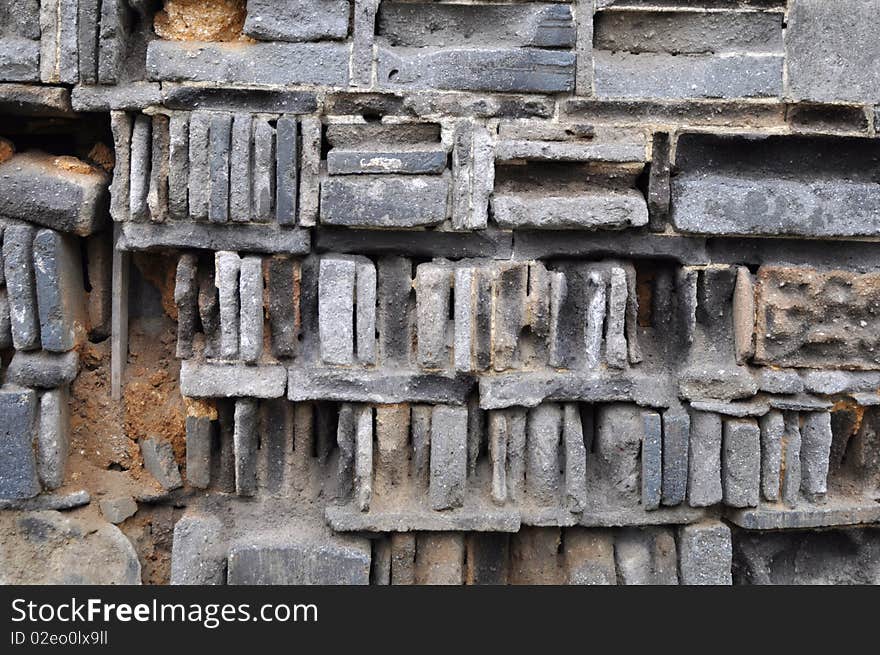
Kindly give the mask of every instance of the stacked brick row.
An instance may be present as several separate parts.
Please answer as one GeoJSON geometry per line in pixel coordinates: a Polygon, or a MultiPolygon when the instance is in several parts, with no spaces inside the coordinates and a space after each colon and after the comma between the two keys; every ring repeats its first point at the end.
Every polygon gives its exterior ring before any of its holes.
{"type": "Polygon", "coordinates": [[[74,323],[95,342],[113,332],[114,386],[121,384],[127,359],[129,255],[172,262],[179,387],[188,404],[184,456],[156,437],[141,442],[144,465],[166,491],[150,501],[187,507],[173,532],[172,583],[659,583],[827,581],[838,555],[809,530],[828,529],[859,544],[848,581],[868,579],[879,518],[880,314],[877,88],[871,57],[880,53],[867,25],[879,3],[764,0],[673,2],[630,0],[456,3],[379,0],[36,1],[0,31],[0,111],[15,115],[101,116],[115,160],[111,178],[94,168],[62,170],[44,140],[8,134],[15,151],[0,160],[0,196],[10,329],[0,336],[9,406],[0,488],[11,502],[62,486],[63,465],[46,481],[47,448],[61,459],[67,442],[42,420],[59,413],[77,365],[42,387],[25,377],[75,350],[74,323]],[[823,561],[799,579],[774,569],[774,554],[814,540],[823,561]],[[112,330],[104,274],[111,247],[114,257],[112,330]],[[36,289],[24,305],[21,284],[36,289]]]}

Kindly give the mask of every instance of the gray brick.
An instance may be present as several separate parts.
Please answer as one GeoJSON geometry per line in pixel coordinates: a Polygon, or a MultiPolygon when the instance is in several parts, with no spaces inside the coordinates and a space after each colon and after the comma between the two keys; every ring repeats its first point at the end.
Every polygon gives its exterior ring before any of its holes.
{"type": "Polygon", "coordinates": [[[672,180],[672,222],[679,231],[703,234],[827,237],[878,235],[880,230],[874,219],[880,205],[880,194],[867,173],[880,156],[880,146],[874,141],[866,139],[830,139],[826,137],[778,136],[743,139],[734,137],[689,135],[679,138],[676,157],[677,173],[672,180]]]}
{"type": "Polygon", "coordinates": [[[170,581],[172,585],[191,585],[224,584],[226,580],[227,549],[224,529],[219,519],[214,516],[203,516],[195,514],[186,514],[175,524],[171,560],[171,577],[170,581]]]}
{"type": "Polygon", "coordinates": [[[60,387],[56,389],[44,392],[40,398],[39,425],[36,442],[37,470],[44,489],[51,490],[57,489],[63,485],[65,478],[69,447],[70,429],[69,396],[67,387],[60,387]]]}
{"type": "Polygon", "coordinates": [[[612,368],[623,369],[627,364],[627,345],[625,333],[625,324],[628,293],[626,275],[623,269],[615,267],[611,269],[610,274],[608,310],[605,333],[605,356],[607,365],[612,368]]]}
{"type": "Polygon", "coordinates": [[[79,244],[72,239],[52,230],[44,229],[37,232],[33,245],[33,260],[36,296],[39,312],[41,341],[43,349],[53,352],[64,352],[70,350],[85,337],[86,310],[82,273],[82,266],[79,244]]]}
{"type": "Polygon", "coordinates": [[[528,288],[528,268],[520,264],[500,264],[493,288],[493,363],[495,371],[502,371],[514,366],[521,331],[526,323],[526,295],[528,288]]]}
{"type": "Polygon", "coordinates": [[[130,191],[132,117],[124,111],[112,111],[110,124],[114,143],[115,162],[112,181],[110,188],[110,213],[115,221],[127,220],[129,216],[130,191]]]}
{"type": "Polygon", "coordinates": [[[152,475],[163,488],[169,491],[182,487],[182,481],[171,443],[159,440],[154,436],[140,442],[141,451],[144,469],[152,475]]]}
{"type": "Polygon", "coordinates": [[[595,18],[595,47],[599,50],[622,52],[661,52],[679,55],[711,53],[731,53],[744,52],[769,54],[782,52],[783,16],[782,12],[712,12],[678,11],[674,9],[647,12],[636,10],[618,9],[614,11],[600,11],[595,18]]]}
{"type": "Polygon", "coordinates": [[[299,307],[294,299],[299,296],[299,282],[300,272],[298,263],[285,256],[273,256],[268,259],[267,272],[268,302],[268,318],[271,341],[272,352],[275,357],[288,358],[295,355],[300,325],[299,307]]]}
{"type": "Polygon", "coordinates": [[[201,489],[207,488],[210,483],[211,461],[212,423],[209,417],[187,416],[185,421],[186,435],[186,479],[189,486],[201,489]]]}
{"type": "Polygon", "coordinates": [[[439,5],[432,3],[414,3],[386,2],[380,5],[377,28],[377,33],[394,46],[423,47],[427,46],[442,47],[472,40],[497,46],[528,46],[552,48],[565,48],[574,45],[575,29],[571,8],[562,4],[538,3],[527,5],[439,5]]]}
{"type": "Polygon", "coordinates": [[[488,423],[488,447],[492,479],[491,488],[492,500],[498,504],[503,504],[507,499],[507,483],[506,474],[508,434],[507,419],[503,412],[499,411],[489,412],[488,423]]]}
{"type": "Polygon", "coordinates": [[[327,155],[327,172],[331,175],[356,174],[440,174],[446,169],[447,153],[443,148],[430,148],[423,146],[409,149],[388,149],[370,148],[345,150],[338,148],[331,149],[327,155]]]}
{"type": "Polygon", "coordinates": [[[368,87],[372,84],[373,62],[373,50],[375,39],[375,30],[376,16],[380,0],[354,0],[354,5],[352,25],[353,29],[351,64],[352,77],[351,85],[357,87],[368,87]]]}
{"type": "Polygon", "coordinates": [[[412,467],[411,476],[420,489],[426,489],[429,483],[430,473],[431,423],[432,407],[428,405],[411,405],[411,430],[412,450],[411,463],[412,467]]]}
{"type": "Polygon", "coordinates": [[[228,585],[300,585],[305,584],[332,585],[369,584],[370,562],[370,549],[366,540],[360,540],[354,543],[341,544],[332,542],[311,543],[307,542],[295,543],[236,545],[230,548],[228,562],[228,585]]]}
{"type": "Polygon", "coordinates": [[[354,360],[354,334],[353,330],[354,310],[353,306],[356,282],[356,265],[353,260],[327,257],[323,257],[320,264],[318,311],[322,362],[333,364],[351,364],[354,360]]]}
{"type": "Polygon", "coordinates": [[[102,0],[99,36],[99,59],[98,80],[100,84],[117,84],[121,75],[124,58],[129,46],[129,40],[128,26],[134,18],[125,0],[102,0]]]}
{"type": "Polygon", "coordinates": [[[685,526],[680,529],[678,538],[679,568],[682,585],[732,585],[732,546],[730,529],[722,522],[708,522],[685,526]]]}
{"type": "Polygon", "coordinates": [[[644,424],[644,433],[641,449],[641,503],[646,510],[658,509],[661,501],[662,483],[662,425],[660,415],[654,412],[644,411],[642,415],[644,424]]]}
{"type": "Polygon", "coordinates": [[[248,363],[256,363],[262,354],[263,344],[264,311],[263,304],[264,291],[263,286],[263,259],[258,256],[247,256],[242,259],[240,271],[240,297],[239,358],[248,363]]]}
{"type": "Polygon", "coordinates": [[[615,536],[614,553],[618,584],[631,585],[650,585],[677,584],[677,567],[675,542],[671,535],[662,528],[653,528],[643,529],[627,528],[615,536]]]}
{"type": "Polygon", "coordinates": [[[254,399],[246,398],[239,398],[235,403],[234,453],[235,459],[235,492],[240,496],[254,496],[257,490],[257,453],[260,436],[259,429],[258,402],[254,399]]]}
{"type": "Polygon", "coordinates": [[[339,453],[337,463],[337,472],[338,494],[344,501],[352,496],[354,482],[355,450],[355,407],[350,404],[342,404],[339,409],[338,415],[336,439],[339,453]]]}
{"type": "Polygon", "coordinates": [[[722,420],[717,414],[702,412],[691,412],[688,489],[688,504],[693,507],[705,507],[721,502],[723,496],[721,468],[722,433],[722,420]]]}
{"type": "Polygon", "coordinates": [[[38,389],[53,389],[71,383],[77,375],[79,367],[79,354],[73,350],[63,353],[54,353],[47,351],[37,351],[29,352],[18,350],[14,355],[6,371],[6,380],[18,385],[38,389]]]}
{"type": "Polygon", "coordinates": [[[198,220],[207,220],[211,186],[209,162],[209,146],[210,114],[203,112],[194,112],[190,115],[189,130],[189,166],[188,170],[189,182],[189,213],[192,218],[198,220]]]}
{"type": "Polygon", "coordinates": [[[209,43],[154,40],[147,47],[146,66],[149,79],[164,81],[212,82],[221,84],[288,85],[305,85],[346,86],[348,82],[348,45],[332,43],[254,43],[243,46],[236,43],[209,43]]]}
{"type": "Polygon", "coordinates": [[[377,285],[375,265],[368,258],[358,258],[356,265],[356,332],[355,336],[357,356],[358,361],[367,364],[376,364],[376,321],[377,285]]]}
{"type": "Polygon", "coordinates": [[[456,122],[453,137],[452,172],[453,181],[452,216],[453,226],[457,229],[481,229],[487,227],[489,199],[493,189],[495,171],[494,162],[495,158],[493,137],[486,127],[469,119],[456,122]]]}
{"type": "Polygon", "coordinates": [[[211,117],[209,131],[209,149],[210,193],[209,200],[208,217],[211,222],[222,223],[227,222],[229,218],[230,172],[229,166],[232,123],[232,116],[228,114],[214,113],[211,117]]]}
{"type": "Polygon", "coordinates": [[[169,200],[170,136],[169,117],[161,114],[152,116],[152,140],[151,167],[147,199],[151,221],[162,222],[167,218],[169,200]]]}
{"type": "Polygon", "coordinates": [[[567,573],[567,584],[574,585],[617,585],[616,568],[614,558],[614,546],[613,537],[610,532],[580,529],[567,529],[565,533],[565,566],[567,573]]]}
{"type": "Polygon", "coordinates": [[[533,194],[528,192],[508,191],[493,193],[491,201],[492,213],[496,223],[504,228],[533,228],[620,229],[648,225],[648,212],[644,197],[636,190],[609,190],[592,191],[576,195],[533,194]]]}
{"type": "Polygon", "coordinates": [[[565,507],[572,512],[582,512],[587,503],[586,470],[586,461],[587,455],[579,406],[575,404],[565,404],[563,408],[564,413],[563,424],[563,443],[565,467],[564,472],[565,507]]]}
{"type": "Polygon", "coordinates": [[[101,229],[106,224],[107,174],[94,168],[87,172],[65,170],[63,161],[59,161],[52,155],[31,151],[17,154],[11,159],[0,165],[0,214],[8,218],[20,219],[64,232],[72,232],[80,236],[85,236],[101,229]]]}
{"type": "Polygon", "coordinates": [[[452,279],[452,271],[443,265],[423,264],[417,268],[416,280],[418,352],[420,366],[431,369],[443,369],[449,366],[449,337],[448,312],[450,291],[452,279]]]}
{"type": "Polygon", "coordinates": [[[605,98],[700,98],[773,97],[782,95],[783,56],[743,54],[732,54],[727,56],[679,55],[660,53],[635,54],[597,50],[593,54],[595,69],[595,91],[597,96],[605,98]]]}
{"type": "Polygon", "coordinates": [[[255,39],[267,41],[288,41],[292,42],[343,39],[348,35],[350,0],[250,0],[247,9],[247,16],[243,30],[244,34],[255,39]]]}
{"type": "Polygon", "coordinates": [[[474,286],[475,278],[475,269],[468,267],[456,267],[454,275],[455,304],[454,309],[454,326],[453,345],[455,370],[460,371],[470,371],[474,368],[473,349],[474,345],[473,341],[474,319],[476,314],[474,286]]]}
{"type": "Polygon", "coordinates": [[[60,83],[58,38],[59,34],[59,5],[62,0],[41,0],[39,18],[41,34],[40,38],[39,61],[39,79],[34,81],[42,81],[46,83],[60,83]]]}
{"type": "Polygon", "coordinates": [[[225,86],[219,88],[207,86],[194,86],[186,84],[162,83],[162,105],[169,109],[189,111],[196,106],[204,110],[220,110],[237,112],[301,114],[313,112],[318,108],[315,92],[298,90],[241,88],[225,86]]]}
{"type": "Polygon", "coordinates": [[[91,288],[88,294],[88,315],[89,337],[96,341],[109,337],[111,332],[112,296],[113,292],[112,283],[112,275],[113,241],[106,235],[90,235],[86,240],[86,259],[89,284],[91,288]]]}
{"type": "Polygon", "coordinates": [[[149,217],[147,201],[151,169],[152,143],[151,139],[152,123],[151,117],[143,114],[137,114],[134,120],[131,141],[129,211],[131,219],[136,221],[145,220],[149,217]]]}
{"type": "Polygon", "coordinates": [[[230,171],[229,216],[232,221],[239,222],[246,222],[251,220],[252,202],[252,179],[253,175],[252,158],[252,143],[254,139],[252,125],[252,115],[248,113],[235,113],[233,118],[229,159],[230,171]]]}
{"type": "Polygon", "coordinates": [[[279,118],[276,127],[276,219],[279,224],[291,225],[296,223],[297,209],[298,179],[298,126],[295,118],[284,116],[279,118]]]}
{"type": "Polygon", "coordinates": [[[431,427],[431,440],[429,496],[432,508],[439,510],[463,506],[466,487],[467,463],[467,429],[468,415],[467,408],[438,405],[433,409],[431,427]]]}
{"type": "Polygon", "coordinates": [[[730,419],[724,421],[722,451],[722,475],[724,504],[734,507],[752,507],[757,506],[759,498],[761,463],[760,458],[760,430],[754,420],[746,419],[730,419]]]}
{"type": "Polygon", "coordinates": [[[772,410],[760,418],[761,440],[761,487],[763,497],[770,502],[779,500],[783,444],[783,438],[785,429],[783,413],[776,410],[772,410]]]}
{"type": "Polygon", "coordinates": [[[10,307],[6,287],[0,287],[0,350],[4,350],[13,347],[11,327],[10,307]]]}
{"type": "Polygon", "coordinates": [[[404,402],[425,403],[442,403],[463,404],[473,386],[473,380],[466,376],[451,376],[436,374],[419,374],[412,371],[392,368],[375,369],[312,367],[291,367],[289,371],[289,398],[295,401],[322,400],[348,402],[365,402],[383,404],[404,402]]]}
{"type": "Polygon", "coordinates": [[[8,225],[4,231],[3,248],[3,260],[11,321],[12,341],[16,350],[32,350],[40,347],[40,329],[35,287],[35,275],[33,267],[33,241],[36,229],[27,225],[8,225]]]}
{"type": "Polygon", "coordinates": [[[880,102],[880,75],[873,64],[880,55],[880,47],[872,28],[878,9],[877,1],[843,0],[833,3],[827,3],[820,0],[795,0],[790,4],[786,35],[788,93],[796,100],[806,99],[824,102],[880,102]]]}
{"type": "Polygon", "coordinates": [[[274,202],[275,198],[276,168],[276,132],[266,117],[261,116],[254,118],[253,131],[253,179],[252,184],[253,220],[264,222],[271,220],[274,216],[275,207],[274,202]]]}
{"type": "Polygon", "coordinates": [[[223,358],[236,359],[239,353],[240,315],[240,294],[239,283],[241,259],[236,253],[221,251],[215,254],[215,283],[218,290],[219,298],[220,333],[220,353],[223,358]]]}
{"type": "Polygon", "coordinates": [[[0,40],[0,80],[15,82],[38,82],[40,78],[40,46],[39,42],[26,39],[6,36],[0,40]]]}
{"type": "Polygon", "coordinates": [[[7,499],[19,499],[32,497],[41,492],[33,444],[36,415],[36,394],[32,391],[0,390],[0,448],[0,497],[7,499]]]}
{"type": "Polygon", "coordinates": [[[378,84],[382,87],[401,89],[453,89],[473,91],[563,93],[573,91],[575,57],[573,53],[532,48],[494,48],[476,49],[462,48],[438,50],[414,54],[404,49],[380,48],[378,54],[378,84]]]}
{"type": "Polygon", "coordinates": [[[662,470],[662,494],[661,501],[664,506],[677,506],[684,502],[687,494],[690,432],[690,417],[686,411],[671,409],[663,413],[662,470]]]}
{"type": "Polygon", "coordinates": [[[195,398],[227,398],[245,396],[260,398],[274,398],[282,396],[286,390],[287,373],[284,367],[275,365],[266,365],[257,367],[240,364],[201,364],[185,359],[181,365],[180,388],[184,396],[195,398]]]}
{"type": "Polygon", "coordinates": [[[319,176],[321,167],[322,125],[320,118],[310,116],[302,118],[300,122],[301,143],[299,194],[299,224],[305,227],[314,226],[317,222],[319,211],[319,176]]]}
{"type": "Polygon", "coordinates": [[[790,507],[796,506],[799,500],[802,481],[802,462],[801,457],[802,439],[798,415],[793,412],[784,413],[783,460],[785,466],[784,477],[782,485],[782,501],[790,507]]]}
{"type": "Polygon", "coordinates": [[[98,36],[100,12],[100,0],[79,0],[78,5],[78,55],[79,81],[83,84],[96,84],[98,68],[98,36]]]}
{"type": "Polygon", "coordinates": [[[354,474],[354,489],[358,508],[362,511],[369,510],[373,492],[373,485],[372,481],[373,475],[373,409],[369,406],[364,405],[356,407],[354,415],[355,433],[354,474]]]}
{"type": "Polygon", "coordinates": [[[219,357],[220,345],[219,295],[215,280],[215,266],[208,265],[197,268],[198,296],[198,310],[203,332],[205,336],[204,353],[206,357],[219,357]]]}
{"type": "Polygon", "coordinates": [[[529,497],[541,505],[555,505],[559,501],[558,493],[560,486],[559,461],[559,446],[562,429],[563,413],[556,404],[543,404],[529,412],[528,421],[528,433],[526,445],[526,481],[529,497]]]}
{"type": "Polygon", "coordinates": [[[802,439],[801,452],[801,489],[808,497],[825,494],[827,490],[827,478],[829,467],[829,457],[832,441],[831,414],[827,412],[813,412],[805,414],[801,435],[802,439]]]}
{"type": "Polygon", "coordinates": [[[321,183],[321,222],[330,225],[343,225],[353,227],[411,227],[436,225],[447,218],[447,197],[450,179],[448,175],[430,176],[361,175],[327,178],[321,183]]]}
{"type": "Polygon", "coordinates": [[[193,353],[193,338],[197,328],[198,308],[198,288],[197,283],[198,261],[196,255],[191,253],[184,253],[178,261],[175,278],[174,300],[178,310],[176,357],[182,359],[190,358],[193,353]]]}

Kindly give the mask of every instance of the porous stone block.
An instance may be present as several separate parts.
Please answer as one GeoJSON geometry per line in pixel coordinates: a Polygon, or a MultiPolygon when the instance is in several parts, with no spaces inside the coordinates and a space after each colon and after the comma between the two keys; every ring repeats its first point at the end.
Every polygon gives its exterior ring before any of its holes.
{"type": "Polygon", "coordinates": [[[186,514],[175,524],[171,560],[171,585],[214,585],[226,583],[227,555],[226,533],[220,520],[214,516],[194,514],[186,514]]]}
{"type": "Polygon", "coordinates": [[[831,423],[831,414],[827,412],[810,412],[805,415],[801,433],[801,490],[810,497],[827,493],[827,479],[829,467],[829,456],[833,437],[831,423]]]}
{"type": "Polygon", "coordinates": [[[732,585],[732,545],[730,528],[722,522],[708,522],[685,526],[680,529],[678,541],[679,567],[681,585],[732,585]]]}
{"type": "Polygon", "coordinates": [[[880,334],[877,329],[876,309],[880,301],[880,273],[859,274],[847,271],[823,271],[810,268],[796,268],[765,266],[758,270],[757,309],[757,343],[755,359],[760,363],[781,366],[821,368],[827,367],[865,369],[880,369],[880,334]]]}

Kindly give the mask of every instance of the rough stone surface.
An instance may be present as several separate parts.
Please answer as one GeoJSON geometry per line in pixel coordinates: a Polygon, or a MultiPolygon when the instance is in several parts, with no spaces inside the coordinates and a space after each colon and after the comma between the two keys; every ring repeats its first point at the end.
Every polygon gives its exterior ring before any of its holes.
{"type": "Polygon", "coordinates": [[[880,274],[856,274],[846,271],[825,271],[803,268],[763,267],[759,269],[756,360],[762,363],[783,366],[818,368],[830,365],[839,368],[870,369],[880,368],[880,336],[876,328],[880,307],[880,274]]]}

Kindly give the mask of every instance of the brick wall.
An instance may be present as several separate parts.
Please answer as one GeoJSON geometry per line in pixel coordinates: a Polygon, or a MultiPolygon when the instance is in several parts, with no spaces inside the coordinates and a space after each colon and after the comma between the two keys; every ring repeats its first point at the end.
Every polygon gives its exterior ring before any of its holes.
{"type": "Polygon", "coordinates": [[[11,547],[0,553],[0,582],[468,584],[642,584],[878,582],[880,470],[880,145],[877,0],[575,0],[571,2],[404,2],[396,0],[0,0],[0,532],[11,547]]]}

